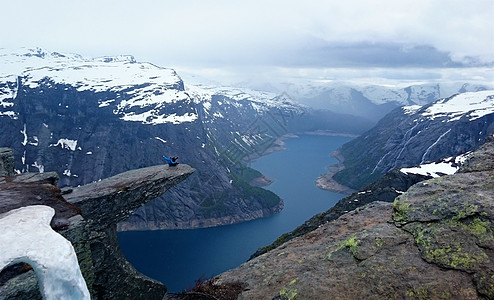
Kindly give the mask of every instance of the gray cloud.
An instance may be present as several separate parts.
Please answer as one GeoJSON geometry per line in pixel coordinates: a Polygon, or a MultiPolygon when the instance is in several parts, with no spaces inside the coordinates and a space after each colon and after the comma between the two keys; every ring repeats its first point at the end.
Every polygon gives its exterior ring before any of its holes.
{"type": "Polygon", "coordinates": [[[462,67],[467,66],[460,62],[456,62],[452,60],[450,54],[444,51],[440,51],[431,46],[424,45],[406,46],[394,43],[352,43],[338,44],[302,50],[293,55],[291,60],[289,57],[284,63],[295,66],[328,67],[385,67],[389,68],[404,67],[462,67]]]}
{"type": "Polygon", "coordinates": [[[38,46],[61,52],[74,52],[89,56],[131,54],[141,61],[150,61],[161,66],[172,67],[229,69],[251,67],[317,68],[457,68],[486,66],[491,67],[494,60],[494,29],[491,22],[494,5],[493,0],[380,0],[378,6],[375,1],[361,0],[336,1],[318,0],[186,0],[182,1],[128,0],[96,0],[76,1],[54,0],[19,0],[2,3],[0,47],[38,46]]]}

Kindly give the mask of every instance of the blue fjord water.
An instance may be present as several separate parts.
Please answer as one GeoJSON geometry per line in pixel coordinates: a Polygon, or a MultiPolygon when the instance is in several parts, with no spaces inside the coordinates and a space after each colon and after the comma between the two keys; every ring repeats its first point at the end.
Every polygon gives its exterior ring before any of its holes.
{"type": "Polygon", "coordinates": [[[286,141],[286,150],[269,154],[251,162],[251,166],[275,181],[267,188],[280,196],[285,201],[285,208],[275,216],[232,225],[188,230],[170,230],[123,232],[118,234],[119,242],[124,255],[140,272],[165,284],[170,292],[178,292],[193,286],[195,280],[209,278],[243,263],[260,247],[270,244],[282,234],[291,231],[314,215],[332,207],[343,195],[319,189],[315,185],[315,179],[326,171],[327,166],[337,162],[329,154],[352,138],[339,136],[303,135],[286,141]]]}

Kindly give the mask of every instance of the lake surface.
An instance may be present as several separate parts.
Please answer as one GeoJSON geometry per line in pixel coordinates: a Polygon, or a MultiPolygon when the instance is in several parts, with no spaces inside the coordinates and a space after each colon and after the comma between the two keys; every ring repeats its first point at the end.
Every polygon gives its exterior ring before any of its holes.
{"type": "Polygon", "coordinates": [[[336,159],[329,157],[331,153],[352,138],[336,136],[304,135],[286,141],[287,150],[269,154],[251,162],[251,167],[260,171],[275,182],[266,188],[276,193],[284,200],[285,206],[282,212],[272,217],[250,221],[238,224],[209,228],[186,230],[171,230],[124,232],[118,234],[120,246],[127,259],[142,273],[164,283],[170,292],[178,292],[193,286],[197,279],[206,279],[242,264],[259,248],[270,244],[281,235],[294,229],[314,215],[332,207],[343,195],[319,189],[315,184],[315,178],[326,172],[327,166],[336,163],[336,159]]]}

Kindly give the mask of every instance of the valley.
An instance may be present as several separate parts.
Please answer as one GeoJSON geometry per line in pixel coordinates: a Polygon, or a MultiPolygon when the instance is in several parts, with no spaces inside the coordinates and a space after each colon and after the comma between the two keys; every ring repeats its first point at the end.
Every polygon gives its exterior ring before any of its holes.
{"type": "MultiPolygon", "coordinates": [[[[424,261],[456,270],[461,263],[445,254],[460,252],[458,245],[439,249],[442,240],[431,246],[421,239],[423,216],[408,215],[410,205],[422,214],[423,207],[407,197],[408,189],[417,196],[421,193],[420,182],[456,172],[470,173],[461,167],[471,153],[489,143],[494,133],[494,94],[490,86],[466,82],[419,84],[405,87],[297,82],[275,92],[258,90],[243,86],[224,86],[183,80],[175,70],[141,62],[129,55],[93,58],[32,48],[14,51],[0,50],[0,145],[9,155],[8,167],[19,177],[34,173],[41,182],[46,175],[59,185],[53,189],[58,197],[69,199],[87,186],[94,187],[127,172],[164,167],[163,155],[179,156],[179,168],[187,168],[187,179],[179,184],[169,183],[166,194],[151,193],[143,207],[125,202],[115,213],[119,223],[112,221],[111,244],[117,247],[116,233],[123,253],[137,270],[161,282],[146,279],[125,263],[128,271],[144,282],[152,282],[157,294],[163,293],[167,284],[170,292],[178,292],[193,285],[194,280],[218,275],[226,281],[235,278],[256,288],[245,293],[247,298],[262,295],[277,298],[303,291],[309,294],[305,279],[316,273],[297,273],[305,268],[316,270],[314,257],[324,256],[323,265],[343,264],[372,276],[378,276],[352,263],[367,261],[384,245],[392,247],[415,243],[425,255],[413,254],[416,264],[422,266],[424,261]],[[279,276],[279,271],[258,277],[258,269],[268,267],[271,261],[281,265],[289,260],[290,277],[278,277],[274,289],[263,290],[258,282],[279,276]],[[325,254],[307,245],[311,239],[331,251],[325,254]],[[321,237],[321,231],[338,232],[327,240],[321,237]],[[289,244],[304,251],[285,252],[289,244]],[[312,253],[307,265],[300,253],[312,253]],[[376,249],[367,236],[376,237],[376,249]],[[353,224],[347,233],[344,224],[353,224]],[[300,103],[313,103],[316,108],[300,103]]],[[[482,249],[473,249],[475,257],[463,263],[459,270],[471,272],[478,295],[490,297],[489,281],[483,271],[491,265],[479,251],[491,251],[492,220],[488,200],[476,203],[457,204],[452,231],[480,224],[468,238],[482,244],[482,249]]],[[[96,274],[95,268],[114,267],[112,262],[104,262],[104,252],[93,235],[93,247],[82,251],[98,266],[84,266],[90,274],[96,274]]],[[[111,298],[111,290],[105,290],[106,281],[119,285],[105,272],[93,283],[102,299],[111,298]]],[[[435,220],[438,210],[424,213],[440,225],[437,230],[451,230],[448,213],[435,220]]],[[[91,213],[84,216],[111,215],[112,205],[99,207],[89,200],[91,213]]],[[[418,285],[406,292],[399,281],[399,295],[422,293],[418,285]]],[[[473,177],[483,175],[478,159],[474,159],[473,177]]],[[[129,187],[114,187],[113,194],[128,193],[129,187]]],[[[393,288],[365,293],[391,295],[393,288]]],[[[484,188],[473,181],[471,193],[484,188]]],[[[422,184],[442,185],[442,178],[422,184]]],[[[455,284],[465,279],[453,276],[449,279],[455,284]]],[[[441,281],[432,292],[445,289],[441,281]]],[[[138,293],[141,287],[136,283],[131,293],[138,293]]],[[[1,177],[0,182],[7,184],[10,179],[1,177]]],[[[118,249],[115,256],[125,262],[118,249]]],[[[382,263],[370,264],[380,269],[382,263]]],[[[436,238],[436,231],[427,233],[436,238]]]]}

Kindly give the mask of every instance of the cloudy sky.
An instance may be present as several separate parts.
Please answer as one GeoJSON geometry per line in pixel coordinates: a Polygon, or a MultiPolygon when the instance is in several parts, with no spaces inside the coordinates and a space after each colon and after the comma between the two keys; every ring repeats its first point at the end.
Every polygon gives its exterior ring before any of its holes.
{"type": "Polygon", "coordinates": [[[8,1],[4,0],[2,4],[0,47],[41,47],[51,51],[78,53],[87,56],[131,54],[139,61],[149,61],[158,65],[220,78],[243,73],[252,76],[305,76],[330,79],[375,78],[382,80],[449,80],[469,78],[489,82],[493,82],[494,42],[494,0],[299,0],[243,0],[173,0],[121,0],[115,1],[97,0],[24,0],[8,1]]]}

